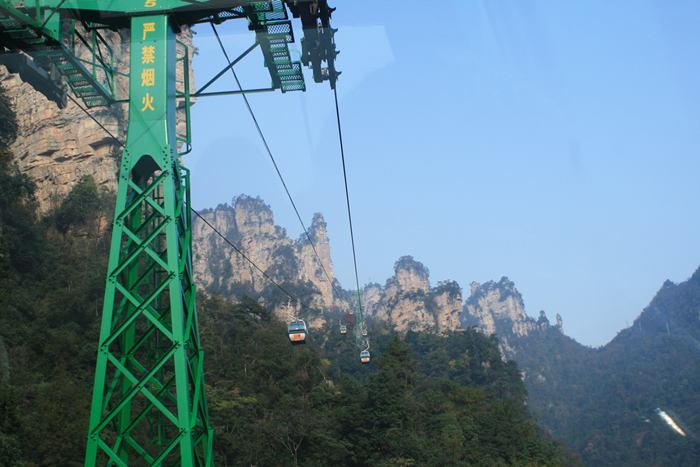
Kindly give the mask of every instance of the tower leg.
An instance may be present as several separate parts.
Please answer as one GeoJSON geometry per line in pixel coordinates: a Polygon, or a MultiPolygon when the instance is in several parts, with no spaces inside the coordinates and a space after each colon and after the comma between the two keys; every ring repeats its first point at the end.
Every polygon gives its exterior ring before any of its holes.
{"type": "Polygon", "coordinates": [[[130,106],[127,143],[122,156],[92,401],[85,465],[158,465],[207,466],[212,464],[212,431],[208,421],[203,378],[203,353],[200,346],[195,305],[195,288],[192,278],[189,172],[179,165],[175,132],[175,36],[166,16],[132,18],[130,106]]]}

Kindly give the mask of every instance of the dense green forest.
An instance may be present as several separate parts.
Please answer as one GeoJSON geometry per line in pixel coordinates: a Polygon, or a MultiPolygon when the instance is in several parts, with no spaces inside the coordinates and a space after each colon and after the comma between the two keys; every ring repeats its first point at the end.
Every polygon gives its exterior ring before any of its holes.
{"type": "Polygon", "coordinates": [[[376,364],[362,368],[352,338],[327,331],[312,333],[312,343],[304,347],[291,347],[286,339],[284,325],[271,319],[266,310],[250,299],[234,305],[217,298],[201,299],[199,307],[207,356],[207,380],[211,416],[217,432],[217,451],[220,465],[278,465],[286,463],[308,465],[563,465],[573,462],[560,447],[548,440],[529,418],[524,403],[525,392],[515,365],[501,360],[495,340],[472,331],[444,337],[424,334],[408,334],[404,340],[387,331],[376,341],[374,354],[379,356],[376,364]]]}
{"type": "MultiPolygon", "coordinates": [[[[250,298],[234,303],[215,297],[201,297],[198,307],[206,356],[206,382],[218,465],[487,465],[562,465],[576,463],[560,446],[546,437],[527,414],[525,391],[515,364],[501,361],[496,340],[472,331],[446,336],[408,334],[402,339],[386,330],[376,329],[375,360],[362,368],[351,340],[329,330],[312,333],[309,346],[290,346],[283,324],[273,319],[268,311],[250,298]]],[[[6,147],[16,131],[7,102],[0,96],[2,116],[0,166],[0,466],[82,466],[108,246],[111,196],[101,191],[90,178],[83,179],[58,207],[40,219],[34,207],[32,183],[14,167],[6,147]]]]}

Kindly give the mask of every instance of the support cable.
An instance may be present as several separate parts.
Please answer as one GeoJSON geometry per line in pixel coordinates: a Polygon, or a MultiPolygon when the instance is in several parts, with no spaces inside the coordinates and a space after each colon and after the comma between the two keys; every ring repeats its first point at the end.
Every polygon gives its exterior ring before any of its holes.
{"type": "Polygon", "coordinates": [[[359,312],[363,325],[364,323],[362,300],[359,282],[359,278],[353,225],[349,192],[345,156],[341,125],[341,121],[338,101],[337,90],[333,88],[336,112],[339,141],[343,173],[347,212],[349,223],[349,227],[351,239],[354,269],[356,284],[359,312]]]}
{"type": "Polygon", "coordinates": [[[194,208],[190,208],[193,213],[209,227],[226,243],[231,247],[244,259],[254,267],[260,274],[274,285],[292,300],[298,302],[297,298],[278,283],[262,269],[240,249],[223,234],[196,210],[194,208]]]}
{"type": "MultiPolygon", "coordinates": [[[[207,220],[197,211],[190,206],[190,210],[231,247],[245,260],[250,264],[265,278],[269,281],[281,291],[290,299],[298,303],[299,299],[278,283],[261,268],[239,248],[207,220]]],[[[68,93],[68,97],[91,119],[120,146],[124,148],[124,144],[92,115],[87,109],[82,106],[68,93]]]]}
{"type": "MultiPolygon", "coordinates": [[[[256,127],[258,133],[262,141],[289,200],[300,224],[318,262],[322,269],[325,276],[332,288],[333,283],[320,257],[300,214],[277,163],[275,159],[248,99],[245,93],[240,93],[243,99],[256,127]]],[[[237,75],[232,65],[228,54],[222,42],[214,23],[210,23],[221,49],[226,59],[229,64],[229,68],[233,76],[240,91],[244,90],[237,75]]]]}

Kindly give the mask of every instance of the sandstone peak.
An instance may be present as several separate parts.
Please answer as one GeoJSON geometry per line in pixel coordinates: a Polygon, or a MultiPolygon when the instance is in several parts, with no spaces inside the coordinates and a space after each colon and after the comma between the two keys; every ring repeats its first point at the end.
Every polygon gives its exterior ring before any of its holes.
{"type": "Polygon", "coordinates": [[[502,276],[497,285],[503,289],[511,290],[515,290],[515,286],[514,282],[510,280],[507,276],[502,276]]]}
{"type": "Polygon", "coordinates": [[[403,256],[396,261],[394,267],[395,274],[387,281],[386,290],[391,295],[406,293],[421,293],[425,295],[430,293],[429,270],[421,263],[417,261],[411,256],[403,256]]]}
{"type": "Polygon", "coordinates": [[[311,226],[312,229],[321,228],[325,229],[327,228],[327,224],[324,217],[321,213],[317,212],[313,214],[313,216],[311,226]]]}
{"type": "Polygon", "coordinates": [[[559,331],[563,333],[563,320],[560,314],[558,312],[556,315],[556,326],[559,331]]]}
{"type": "Polygon", "coordinates": [[[420,262],[414,259],[413,256],[407,255],[401,257],[395,262],[394,266],[394,270],[397,274],[401,271],[409,271],[417,274],[426,278],[430,277],[429,276],[429,270],[420,262]]]}
{"type": "Polygon", "coordinates": [[[512,281],[504,275],[498,282],[490,281],[480,285],[472,283],[470,296],[466,302],[465,307],[464,319],[466,323],[476,322],[479,328],[488,334],[499,333],[497,334],[512,333],[516,335],[527,335],[536,325],[535,321],[529,318],[526,313],[522,297],[512,281]]]}
{"type": "Polygon", "coordinates": [[[258,196],[253,197],[245,194],[240,195],[236,196],[232,199],[232,205],[237,209],[247,209],[252,211],[263,212],[267,212],[272,213],[271,207],[263,200],[258,196]]]}
{"type": "Polygon", "coordinates": [[[470,284],[470,295],[473,295],[481,286],[481,284],[479,282],[473,281],[470,284]]]}
{"type": "Polygon", "coordinates": [[[461,287],[454,281],[442,281],[434,288],[430,288],[428,268],[411,256],[403,256],[396,261],[394,269],[395,274],[387,280],[384,287],[375,283],[367,284],[364,288],[364,300],[368,316],[376,320],[388,322],[397,332],[446,332],[461,328],[462,300],[461,287]]]}
{"type": "Polygon", "coordinates": [[[452,280],[438,282],[438,286],[431,290],[431,296],[435,311],[435,318],[438,331],[442,332],[451,331],[461,328],[461,318],[463,307],[461,288],[457,282],[452,280]]]}
{"type": "Polygon", "coordinates": [[[437,286],[433,289],[433,293],[440,294],[445,293],[453,295],[460,294],[461,296],[461,288],[457,282],[453,280],[446,280],[444,281],[440,281],[437,286]]]}
{"type": "Polygon", "coordinates": [[[275,227],[273,213],[270,207],[259,197],[253,197],[246,195],[241,195],[234,198],[232,201],[236,224],[241,235],[246,236],[269,235],[274,235],[278,233],[275,227]]]}
{"type": "Polygon", "coordinates": [[[522,302],[522,297],[515,285],[507,276],[503,276],[498,282],[494,281],[488,281],[482,284],[475,282],[471,282],[471,296],[478,299],[478,297],[486,296],[490,294],[498,295],[503,301],[510,296],[513,296],[516,301],[522,302]]]}
{"type": "MultiPolygon", "coordinates": [[[[320,213],[314,213],[311,223],[308,230],[309,236],[314,243],[321,242],[327,242],[327,224],[322,214],[320,213]]],[[[300,241],[308,240],[302,232],[300,241]]]]}
{"type": "MultiPolygon", "coordinates": [[[[304,315],[310,327],[324,326],[325,319],[320,311],[332,308],[334,301],[333,285],[334,281],[329,244],[322,215],[314,216],[312,223],[315,252],[305,236],[296,241],[289,238],[285,230],[275,224],[272,208],[259,197],[240,195],[232,199],[231,205],[221,203],[215,210],[204,210],[202,215],[220,231],[225,232],[230,240],[238,244],[240,249],[260,268],[277,281],[300,283],[312,291],[308,296],[306,307],[320,312],[314,315],[304,315]]],[[[263,293],[271,285],[249,263],[229,247],[200,221],[196,217],[193,221],[193,246],[195,279],[202,289],[233,297],[239,297],[245,294],[255,297],[263,293]]],[[[284,307],[274,302],[271,306],[280,318],[286,319],[284,307]]]]}

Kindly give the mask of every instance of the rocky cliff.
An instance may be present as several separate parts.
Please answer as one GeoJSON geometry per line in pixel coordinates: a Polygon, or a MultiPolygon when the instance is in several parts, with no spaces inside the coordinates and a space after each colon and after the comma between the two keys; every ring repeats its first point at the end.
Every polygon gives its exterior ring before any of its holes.
{"type": "Polygon", "coordinates": [[[372,319],[389,323],[393,328],[401,332],[412,331],[421,331],[442,332],[457,329],[460,325],[459,318],[462,312],[462,298],[461,289],[454,281],[439,283],[437,287],[431,289],[428,268],[410,256],[404,256],[395,263],[394,275],[387,280],[384,287],[374,283],[364,289],[364,300],[367,316],[372,319]]]}
{"type": "MultiPolygon", "coordinates": [[[[428,268],[409,255],[396,260],[393,275],[382,285],[374,283],[366,285],[362,292],[366,316],[370,321],[385,323],[400,332],[447,332],[473,326],[487,334],[497,334],[502,340],[502,349],[507,356],[514,357],[515,351],[509,343],[512,337],[523,337],[534,331],[551,328],[561,330],[561,317],[557,314],[557,324],[552,326],[542,311],[538,321],[527,315],[522,297],[512,281],[506,277],[481,284],[472,282],[468,299],[463,300],[462,289],[456,281],[443,281],[432,287],[428,268]]],[[[262,199],[241,195],[228,204],[202,212],[203,216],[241,250],[249,258],[278,283],[297,288],[311,324],[316,327],[324,325],[332,315],[356,308],[354,295],[343,289],[334,278],[326,223],[320,214],[315,214],[308,231],[321,261],[317,259],[307,238],[303,236],[296,240],[290,239],[282,227],[275,225],[272,210],[262,199]],[[329,274],[331,282],[325,277],[324,268],[329,274]]],[[[201,290],[236,297],[246,294],[271,300],[269,304],[281,318],[286,318],[286,296],[270,297],[276,288],[246,260],[229,246],[204,223],[195,219],[193,232],[195,277],[201,290]]]]}
{"type": "MultiPolygon", "coordinates": [[[[121,147],[105,131],[70,100],[65,108],[61,109],[28,84],[21,81],[18,74],[9,73],[5,66],[0,66],[0,81],[15,111],[19,127],[17,138],[11,147],[17,166],[33,180],[37,186],[36,196],[40,212],[46,213],[68,194],[76,183],[85,176],[91,176],[97,184],[111,191],[115,191],[121,147]]],[[[91,109],[91,113],[108,131],[124,142],[127,128],[127,104],[116,104],[111,107],[91,109]]],[[[129,43],[127,31],[113,32],[106,31],[107,38],[113,50],[118,72],[128,72],[129,43]]],[[[117,95],[123,97],[128,95],[128,78],[118,76],[115,85],[117,95]]],[[[180,40],[192,50],[192,32],[185,28],[179,35],[180,40]]],[[[86,48],[78,46],[75,52],[85,59],[89,58],[86,48]]],[[[177,78],[181,84],[184,73],[180,66],[177,78]]],[[[191,74],[191,83],[195,83],[191,74]]],[[[179,128],[182,132],[182,123],[179,128]]]]}
{"type": "Polygon", "coordinates": [[[520,336],[527,335],[538,324],[526,314],[523,300],[521,295],[515,287],[515,284],[506,277],[502,277],[499,282],[491,281],[481,284],[473,281],[470,285],[471,295],[466,302],[464,318],[465,324],[474,325],[488,334],[514,334],[520,336]]]}
{"type": "Polygon", "coordinates": [[[454,281],[443,281],[431,288],[428,269],[410,256],[405,256],[396,261],[394,275],[388,279],[383,287],[378,284],[369,284],[364,291],[364,299],[367,315],[370,319],[388,323],[398,331],[424,331],[445,332],[473,326],[487,334],[496,334],[504,338],[511,336],[523,337],[537,329],[555,328],[561,331],[563,326],[561,315],[556,315],[556,325],[551,325],[544,311],[540,311],[540,318],[536,320],[528,315],[521,295],[513,282],[504,276],[498,281],[491,281],[481,284],[473,281],[470,285],[470,294],[463,304],[461,287],[454,281]]]}
{"type": "Polygon", "coordinates": [[[536,320],[527,314],[522,296],[516,288],[514,283],[506,277],[502,277],[498,282],[491,281],[481,284],[473,281],[470,285],[470,295],[465,304],[462,316],[462,324],[466,327],[473,326],[487,334],[495,334],[499,336],[501,350],[506,358],[517,359],[519,350],[518,345],[514,342],[535,332],[547,332],[550,328],[562,332],[563,323],[560,315],[556,314],[557,324],[552,326],[544,310],[540,311],[539,318],[536,320]]]}
{"type": "MultiPolygon", "coordinates": [[[[325,324],[325,313],[335,307],[332,261],[330,257],[330,248],[325,222],[321,214],[315,214],[309,228],[309,234],[319,256],[319,262],[307,238],[303,236],[296,240],[290,239],[283,228],[275,225],[272,210],[261,199],[242,195],[233,199],[231,204],[223,204],[212,210],[201,211],[201,215],[240,249],[257,266],[286,289],[304,293],[295,293],[301,300],[311,327],[318,327],[325,324]],[[319,310],[315,313],[308,314],[308,310],[319,310]]],[[[286,318],[286,296],[275,296],[277,288],[201,220],[193,219],[193,263],[196,281],[203,290],[235,297],[246,294],[258,297],[277,297],[269,303],[280,317],[286,318]]]]}

